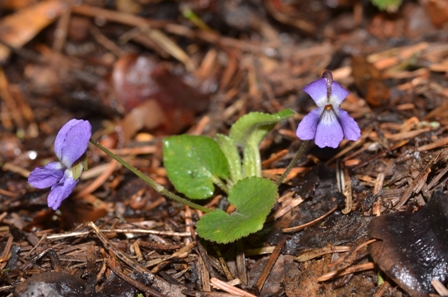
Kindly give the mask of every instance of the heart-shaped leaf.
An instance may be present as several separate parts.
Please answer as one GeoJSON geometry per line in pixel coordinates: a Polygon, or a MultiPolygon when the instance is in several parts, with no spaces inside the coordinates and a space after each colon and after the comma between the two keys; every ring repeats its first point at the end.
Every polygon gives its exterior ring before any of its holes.
{"type": "Polygon", "coordinates": [[[236,144],[241,146],[246,147],[249,142],[255,142],[258,144],[263,138],[273,127],[277,123],[290,117],[294,115],[294,111],[290,109],[286,109],[274,114],[270,114],[258,112],[252,112],[243,116],[232,125],[229,136],[233,138],[236,144]]]}
{"type": "Polygon", "coordinates": [[[203,216],[197,223],[197,231],[199,235],[205,239],[221,243],[225,243],[232,242],[262,229],[263,225],[277,198],[277,187],[271,180],[258,177],[248,177],[238,181],[230,191],[228,199],[237,209],[232,213],[228,214],[222,210],[216,210],[203,216]]]}
{"type": "Polygon", "coordinates": [[[253,112],[243,116],[233,125],[230,131],[230,137],[236,144],[241,146],[244,148],[243,171],[243,177],[256,176],[261,177],[261,160],[258,145],[265,136],[275,125],[277,123],[294,115],[294,112],[290,109],[286,109],[274,114],[270,114],[257,112],[253,112]]]}
{"type": "Polygon", "coordinates": [[[163,158],[168,177],[178,191],[193,199],[203,199],[211,197],[215,189],[213,183],[220,182],[219,178],[228,178],[230,175],[228,161],[218,145],[213,139],[203,136],[181,135],[164,138],[163,158]]]}

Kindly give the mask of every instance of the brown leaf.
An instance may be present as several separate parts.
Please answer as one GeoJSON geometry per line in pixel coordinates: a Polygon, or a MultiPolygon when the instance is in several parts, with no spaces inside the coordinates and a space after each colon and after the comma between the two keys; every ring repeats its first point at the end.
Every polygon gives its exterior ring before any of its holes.
{"type": "Polygon", "coordinates": [[[205,111],[208,106],[208,96],[198,91],[199,87],[195,88],[186,83],[184,78],[173,74],[162,64],[144,56],[132,55],[127,55],[117,61],[110,77],[99,85],[99,89],[107,106],[114,107],[120,112],[124,113],[125,117],[121,123],[126,140],[130,139],[137,131],[144,128],[157,135],[175,134],[181,131],[191,124],[197,113],[205,111]]]}
{"type": "Polygon", "coordinates": [[[374,67],[374,65],[368,62],[366,58],[361,56],[353,56],[351,63],[352,70],[352,74],[354,78],[355,84],[358,90],[363,93],[367,102],[372,106],[378,106],[385,105],[388,101],[390,97],[390,91],[386,84],[385,84],[380,71],[374,67]]]}
{"type": "Polygon", "coordinates": [[[35,275],[29,278],[25,281],[17,286],[15,292],[15,296],[64,296],[71,297],[88,296],[84,291],[86,288],[86,283],[78,277],[71,274],[58,272],[47,272],[35,275]]]}
{"type": "MultiPolygon", "coordinates": [[[[40,31],[51,23],[67,9],[67,5],[62,1],[44,1],[20,10],[14,14],[4,17],[0,22],[0,40],[12,47],[19,48],[28,42],[37,35],[40,31]]],[[[10,52],[9,48],[1,44],[0,45],[0,62],[5,61],[9,56],[10,52]]]]}
{"type": "Polygon", "coordinates": [[[61,206],[61,219],[64,225],[66,225],[69,227],[77,225],[77,224],[92,221],[96,221],[106,215],[110,211],[110,207],[106,203],[92,195],[85,195],[79,198],[73,199],[67,199],[61,206]]]}
{"type": "MultiPolygon", "coordinates": [[[[271,296],[281,290],[281,285],[287,277],[291,277],[300,273],[298,266],[298,264],[293,261],[293,257],[289,255],[280,255],[276,261],[269,274],[259,295],[260,296],[271,296]]],[[[263,271],[268,261],[268,256],[257,261],[253,266],[250,272],[251,277],[250,282],[251,285],[255,285],[255,283],[258,278],[263,271]]]]}
{"type": "Polygon", "coordinates": [[[439,27],[448,22],[448,1],[444,0],[433,1],[429,0],[423,0],[422,3],[424,4],[427,11],[431,19],[434,24],[435,25],[439,27]]]}
{"type": "Polygon", "coordinates": [[[448,242],[448,233],[446,227],[448,223],[448,196],[440,192],[435,192],[429,202],[415,213],[401,212],[384,215],[373,219],[368,228],[368,236],[382,240],[369,245],[369,250],[375,263],[392,279],[411,296],[425,296],[434,291],[431,284],[432,279],[437,279],[446,284],[448,277],[447,273],[448,253],[446,246],[448,242]]]}

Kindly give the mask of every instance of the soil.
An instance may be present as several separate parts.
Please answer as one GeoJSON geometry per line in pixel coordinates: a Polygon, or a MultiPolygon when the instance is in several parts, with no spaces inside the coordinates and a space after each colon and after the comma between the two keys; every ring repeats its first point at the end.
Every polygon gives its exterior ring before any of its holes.
{"type": "MultiPolygon", "coordinates": [[[[389,296],[446,296],[447,272],[448,217],[446,188],[448,155],[448,11],[446,1],[403,1],[396,11],[381,11],[369,1],[284,1],[280,0],[220,1],[160,1],[126,0],[104,1],[0,1],[0,241],[0,296],[389,296]],[[167,188],[174,191],[163,165],[162,141],[165,136],[185,133],[213,137],[218,133],[227,134],[232,123],[251,111],[275,113],[288,107],[297,112],[294,117],[275,126],[260,145],[264,177],[277,180],[304,142],[294,134],[299,121],[316,106],[302,88],[320,77],[324,70],[332,71],[334,79],[351,92],[341,106],[355,119],[363,132],[359,141],[343,141],[337,149],[316,147],[312,142],[279,189],[279,198],[262,230],[231,244],[217,244],[198,237],[194,226],[203,213],[165,198],[125,168],[91,145],[87,152],[89,170],[84,172],[74,192],[56,212],[47,206],[48,190],[37,190],[27,183],[27,176],[34,168],[56,160],[53,147],[57,131],[72,118],[89,120],[94,130],[91,137],[167,188]]],[[[213,198],[203,201],[208,207],[227,209],[225,193],[217,191],[213,198]]]]}

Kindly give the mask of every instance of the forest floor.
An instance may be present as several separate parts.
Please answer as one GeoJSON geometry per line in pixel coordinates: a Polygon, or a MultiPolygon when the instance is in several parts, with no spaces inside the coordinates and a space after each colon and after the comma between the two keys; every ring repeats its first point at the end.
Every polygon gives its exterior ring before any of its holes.
{"type": "MultiPolygon", "coordinates": [[[[87,0],[73,6],[62,0],[40,1],[0,1],[0,224],[0,296],[198,296],[412,296],[443,295],[447,279],[448,212],[446,190],[448,151],[448,11],[446,1],[404,1],[396,12],[380,11],[368,1],[283,1],[279,0],[223,1],[199,1],[87,0]],[[262,230],[230,244],[215,244],[196,235],[194,226],[203,213],[166,198],[93,146],[87,152],[88,166],[74,192],[56,212],[47,206],[48,190],[37,190],[28,184],[27,177],[34,168],[56,160],[53,147],[58,130],[72,118],[89,120],[94,130],[91,137],[167,188],[173,190],[163,164],[162,137],[184,133],[214,137],[219,133],[227,134],[232,123],[253,110],[272,114],[289,107],[297,114],[276,126],[260,144],[264,177],[278,179],[303,142],[294,134],[299,122],[316,105],[302,88],[320,77],[324,70],[332,71],[334,80],[351,92],[341,106],[358,122],[362,132],[359,141],[343,141],[337,149],[317,147],[312,143],[280,187],[278,200],[262,230]],[[438,279],[442,284],[435,290],[431,280],[438,279]]],[[[218,192],[211,198],[200,203],[212,208],[226,208],[225,193],[218,192]]]]}

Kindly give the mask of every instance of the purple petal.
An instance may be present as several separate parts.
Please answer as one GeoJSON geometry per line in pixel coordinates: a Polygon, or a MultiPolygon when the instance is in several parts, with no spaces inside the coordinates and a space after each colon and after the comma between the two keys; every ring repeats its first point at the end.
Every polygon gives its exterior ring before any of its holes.
{"type": "Polygon", "coordinates": [[[63,126],[56,137],[54,149],[57,156],[64,165],[69,169],[77,159],[78,160],[85,152],[87,148],[89,140],[91,136],[91,126],[88,121],[82,120],[72,119],[63,126]]]}
{"type": "Polygon", "coordinates": [[[310,95],[311,97],[315,102],[317,106],[321,107],[327,104],[327,87],[326,82],[324,78],[321,78],[311,83],[303,88],[303,92],[304,91],[310,95]]]}
{"type": "Polygon", "coordinates": [[[361,135],[360,129],[357,123],[352,117],[348,115],[347,111],[343,110],[339,110],[339,119],[343,129],[344,137],[349,140],[355,141],[359,139],[361,135]]]}
{"type": "Polygon", "coordinates": [[[332,86],[332,91],[331,100],[332,102],[336,102],[339,106],[341,104],[344,99],[348,96],[350,92],[337,83],[333,81],[332,86]]]}
{"type": "Polygon", "coordinates": [[[64,147],[66,137],[70,129],[71,129],[82,121],[82,120],[73,119],[69,121],[59,130],[59,131],[56,137],[55,142],[54,149],[55,153],[59,159],[61,159],[62,151],[63,145],[64,147]]]}
{"type": "Polygon", "coordinates": [[[296,134],[301,140],[310,140],[315,138],[317,128],[320,115],[322,111],[322,108],[317,108],[313,110],[309,113],[309,114],[305,116],[299,124],[297,129],[296,134]]]}
{"type": "Polygon", "coordinates": [[[343,138],[344,134],[340,123],[337,115],[334,110],[325,110],[322,114],[316,131],[315,142],[320,148],[329,147],[336,148],[339,144],[343,138]]]}
{"type": "Polygon", "coordinates": [[[340,105],[343,100],[348,96],[349,92],[339,84],[335,82],[332,83],[332,90],[330,99],[329,103],[327,96],[327,87],[326,82],[324,78],[322,78],[313,82],[306,86],[303,90],[310,95],[315,102],[317,106],[322,107],[328,104],[334,103],[340,105]]]}
{"type": "Polygon", "coordinates": [[[64,170],[63,165],[59,162],[52,162],[43,167],[38,167],[33,170],[28,177],[28,181],[33,187],[41,189],[50,187],[60,181],[64,174],[64,170]]]}
{"type": "Polygon", "coordinates": [[[52,186],[50,193],[47,200],[48,206],[52,208],[53,210],[57,210],[60,206],[63,200],[67,198],[72,192],[78,182],[78,181],[64,174],[64,176],[62,180],[58,183],[52,186]]]}

